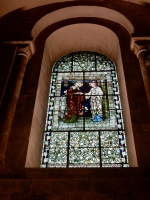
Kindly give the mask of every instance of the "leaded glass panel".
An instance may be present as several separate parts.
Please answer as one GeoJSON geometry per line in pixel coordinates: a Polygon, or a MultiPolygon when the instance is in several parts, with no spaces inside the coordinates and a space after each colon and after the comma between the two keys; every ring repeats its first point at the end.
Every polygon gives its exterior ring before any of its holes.
{"type": "Polygon", "coordinates": [[[52,73],[46,118],[45,131],[42,156],[41,167],[128,167],[128,163],[124,127],[122,114],[119,88],[115,64],[110,59],[103,55],[97,53],[85,52],[76,52],[63,57],[54,65],[52,73]]]}
{"type": "Polygon", "coordinates": [[[76,165],[80,166],[81,164],[82,168],[84,166],[88,166],[88,164],[90,168],[90,164],[92,166],[98,166],[100,164],[99,149],[97,148],[70,148],[69,159],[69,165],[76,166],[76,165]]]}
{"type": "Polygon", "coordinates": [[[70,146],[73,147],[99,147],[99,136],[98,132],[94,132],[90,131],[91,132],[71,132],[70,135],[70,146]]]}

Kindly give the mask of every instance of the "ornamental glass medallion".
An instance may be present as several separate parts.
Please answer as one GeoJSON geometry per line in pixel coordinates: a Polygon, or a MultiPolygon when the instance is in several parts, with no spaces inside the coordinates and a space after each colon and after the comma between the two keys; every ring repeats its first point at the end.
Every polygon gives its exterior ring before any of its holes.
{"type": "Polygon", "coordinates": [[[48,103],[45,130],[41,163],[41,168],[60,167],[71,167],[69,168],[78,167],[129,167],[128,160],[122,112],[120,96],[117,76],[115,64],[107,57],[101,54],[90,52],[76,52],[63,57],[53,66],[48,103]]]}

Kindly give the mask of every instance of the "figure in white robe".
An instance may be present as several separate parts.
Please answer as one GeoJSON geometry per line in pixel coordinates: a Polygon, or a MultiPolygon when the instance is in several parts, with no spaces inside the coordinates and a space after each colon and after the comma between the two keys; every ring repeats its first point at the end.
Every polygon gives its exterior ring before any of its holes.
{"type": "Polygon", "coordinates": [[[91,108],[92,118],[94,122],[101,122],[103,120],[102,115],[102,104],[103,92],[99,86],[97,86],[97,82],[95,81],[91,81],[89,84],[89,85],[91,88],[89,92],[85,94],[85,98],[88,99],[90,98],[90,104],[91,108]]]}

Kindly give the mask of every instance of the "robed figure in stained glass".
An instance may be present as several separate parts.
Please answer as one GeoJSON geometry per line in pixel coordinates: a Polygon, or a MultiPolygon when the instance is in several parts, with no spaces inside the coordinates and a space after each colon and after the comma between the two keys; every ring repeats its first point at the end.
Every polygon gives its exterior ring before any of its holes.
{"type": "Polygon", "coordinates": [[[90,104],[91,108],[90,108],[91,110],[93,122],[102,122],[103,118],[102,117],[102,98],[103,92],[99,86],[98,87],[98,82],[96,81],[91,81],[89,84],[89,85],[91,88],[89,92],[85,94],[85,98],[88,99],[90,98],[90,104]]]}
{"type": "MultiPolygon", "coordinates": [[[[65,118],[65,122],[69,123],[73,123],[76,122],[78,117],[82,117],[86,114],[87,117],[87,112],[89,112],[91,113],[93,122],[102,122],[103,118],[102,117],[102,98],[103,92],[99,86],[98,87],[98,82],[95,80],[92,81],[90,81],[88,85],[88,92],[83,93],[80,89],[81,87],[84,88],[84,86],[83,82],[79,81],[77,81],[73,84],[75,85],[70,87],[69,88],[66,92],[65,90],[66,96],[66,103],[65,118]]],[[[88,117],[90,117],[89,114],[88,117]]]]}
{"type": "Polygon", "coordinates": [[[84,100],[84,96],[82,92],[80,91],[80,87],[84,86],[83,85],[83,83],[79,81],[76,81],[73,87],[72,85],[66,92],[67,100],[66,98],[67,107],[65,112],[66,122],[76,122],[77,118],[77,117],[85,115],[84,114],[84,113],[82,109],[82,101],[84,100]]]}

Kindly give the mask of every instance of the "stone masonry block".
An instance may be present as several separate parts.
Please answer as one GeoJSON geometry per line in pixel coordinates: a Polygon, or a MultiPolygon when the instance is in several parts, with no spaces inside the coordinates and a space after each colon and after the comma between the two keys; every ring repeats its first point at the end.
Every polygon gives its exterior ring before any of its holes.
{"type": "Polygon", "coordinates": [[[95,193],[104,194],[111,194],[112,192],[112,190],[111,181],[107,180],[109,181],[103,180],[97,180],[99,181],[94,181],[94,183],[93,184],[95,193]]]}
{"type": "Polygon", "coordinates": [[[29,168],[27,171],[26,177],[29,179],[44,179],[48,178],[48,169],[34,168],[29,168]]]}
{"type": "Polygon", "coordinates": [[[149,124],[150,122],[150,111],[132,111],[131,114],[131,120],[133,124],[149,124]]]}
{"type": "Polygon", "coordinates": [[[9,200],[10,199],[10,195],[9,194],[7,195],[1,195],[0,193],[0,200],[9,200]]]}
{"type": "Polygon", "coordinates": [[[16,192],[17,188],[17,180],[10,180],[4,179],[6,180],[1,179],[0,182],[0,194],[10,194],[16,192]]]}
{"type": "Polygon", "coordinates": [[[18,180],[17,191],[19,193],[23,193],[21,194],[25,193],[23,194],[28,193],[29,193],[33,182],[32,180],[18,180]]]}
{"type": "Polygon", "coordinates": [[[115,181],[116,180],[112,181],[112,185],[113,193],[116,194],[124,194],[126,195],[133,194],[134,190],[133,189],[133,185],[132,181],[124,180],[117,180],[115,181]]]}
{"type": "Polygon", "coordinates": [[[63,194],[71,192],[73,192],[75,187],[74,184],[74,182],[70,180],[60,180],[56,181],[52,181],[51,188],[51,189],[52,194],[63,194]]]}
{"type": "Polygon", "coordinates": [[[82,191],[86,192],[90,192],[91,190],[91,182],[88,180],[77,180],[79,181],[75,181],[76,189],[76,190],[82,192],[80,191],[84,192],[82,191]]]}
{"type": "Polygon", "coordinates": [[[144,179],[142,180],[138,180],[134,181],[134,192],[137,194],[149,194],[150,192],[150,180],[146,180],[144,179]]]}
{"type": "Polygon", "coordinates": [[[32,183],[31,189],[33,194],[41,194],[45,193],[46,194],[50,194],[51,188],[51,180],[45,180],[39,179],[37,180],[33,180],[33,185],[32,183]]]}

